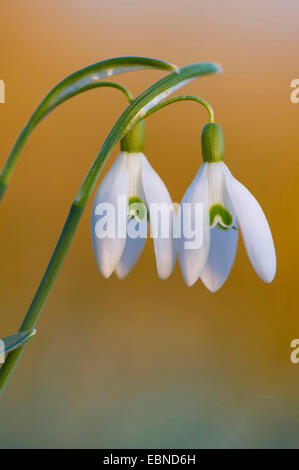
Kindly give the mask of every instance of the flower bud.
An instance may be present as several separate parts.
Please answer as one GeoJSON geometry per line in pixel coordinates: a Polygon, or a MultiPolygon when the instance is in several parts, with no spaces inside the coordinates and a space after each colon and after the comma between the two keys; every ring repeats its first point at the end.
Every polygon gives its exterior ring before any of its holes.
{"type": "Polygon", "coordinates": [[[224,157],[224,137],[223,132],[220,126],[216,123],[212,122],[205,125],[203,129],[201,138],[202,144],[202,150],[203,160],[210,163],[223,161],[224,157]]]}
{"type": "Polygon", "coordinates": [[[121,151],[131,153],[138,153],[143,152],[144,147],[145,135],[145,125],[144,120],[142,120],[136,124],[121,140],[120,144],[121,148],[121,151]]]}

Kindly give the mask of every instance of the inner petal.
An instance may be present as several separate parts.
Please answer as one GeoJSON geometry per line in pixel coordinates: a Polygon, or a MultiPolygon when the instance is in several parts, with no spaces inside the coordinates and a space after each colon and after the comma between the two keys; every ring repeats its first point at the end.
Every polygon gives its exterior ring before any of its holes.
{"type": "Polygon", "coordinates": [[[139,221],[143,220],[146,217],[148,217],[148,212],[146,204],[146,199],[144,193],[141,177],[141,154],[137,153],[127,153],[127,157],[126,162],[127,162],[128,178],[128,219],[134,218],[139,221]]]}
{"type": "Polygon", "coordinates": [[[217,225],[220,228],[226,230],[230,228],[236,229],[236,220],[232,204],[225,185],[225,180],[221,163],[209,163],[208,166],[209,199],[209,207],[210,227],[212,228],[217,225]]]}
{"type": "Polygon", "coordinates": [[[224,207],[220,204],[219,203],[212,205],[209,210],[210,222],[210,226],[213,227],[217,224],[215,223],[222,225],[223,227],[227,227],[231,226],[233,218],[231,213],[224,207]]]}

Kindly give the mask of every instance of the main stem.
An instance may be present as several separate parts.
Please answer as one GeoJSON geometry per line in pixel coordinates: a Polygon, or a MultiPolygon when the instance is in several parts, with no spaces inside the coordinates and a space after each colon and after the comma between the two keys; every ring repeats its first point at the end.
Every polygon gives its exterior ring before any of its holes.
{"type": "MultiPolygon", "coordinates": [[[[90,194],[96,182],[98,176],[111,150],[119,138],[121,133],[113,133],[112,129],[94,163],[89,170],[83,182],[71,207],[67,218],[56,246],[47,268],[27,313],[19,330],[33,329],[36,325],[40,315],[44,307],[61,267],[87,202],[90,194]]],[[[7,383],[16,366],[25,346],[25,345],[9,353],[0,371],[0,395],[2,394],[7,383]]],[[[131,95],[127,97],[131,100],[131,95]]],[[[0,189],[0,197],[1,195],[1,187],[0,189]]]]}
{"type": "MultiPolygon", "coordinates": [[[[27,313],[21,326],[19,332],[28,329],[33,329],[35,326],[44,307],[65,257],[87,202],[89,194],[93,187],[93,185],[85,188],[81,196],[78,195],[72,205],[58,241],[50,261],[27,313]]],[[[2,393],[24,349],[25,345],[8,354],[7,358],[0,371],[0,394],[2,393]]],[[[108,155],[108,151],[104,148],[99,160],[103,164],[108,155]]]]}
{"type": "MultiPolygon", "coordinates": [[[[217,72],[219,68],[217,65],[208,63],[199,63],[181,68],[179,73],[174,72],[154,84],[142,93],[132,102],[120,117],[111,130],[94,162],[88,172],[81,186],[73,203],[55,249],[48,266],[20,329],[20,330],[34,328],[37,322],[58,274],[89,197],[94,187],[103,166],[112,149],[128,130],[128,126],[137,118],[137,122],[145,116],[142,113],[143,108],[155,98],[162,95],[165,91],[170,90],[181,82],[204,74],[217,72]]],[[[2,393],[25,347],[24,345],[8,354],[5,362],[0,371],[0,393],[2,393]]]]}
{"type": "MultiPolygon", "coordinates": [[[[44,307],[61,267],[87,202],[102,168],[112,149],[122,135],[121,129],[115,130],[116,124],[110,132],[93,164],[87,174],[81,185],[74,201],[71,207],[67,218],[56,246],[47,268],[19,331],[27,329],[33,329],[36,325],[40,315],[44,307]]],[[[3,392],[5,387],[25,347],[25,345],[9,353],[0,371],[0,396],[3,392]]]]}
{"type": "MultiPolygon", "coordinates": [[[[34,328],[42,311],[59,271],[71,242],[76,229],[82,214],[84,207],[73,203],[59,239],[51,259],[32,302],[19,331],[21,331],[34,328]]],[[[0,393],[3,392],[5,385],[10,377],[25,346],[23,346],[8,354],[7,358],[0,371],[0,393]]]]}

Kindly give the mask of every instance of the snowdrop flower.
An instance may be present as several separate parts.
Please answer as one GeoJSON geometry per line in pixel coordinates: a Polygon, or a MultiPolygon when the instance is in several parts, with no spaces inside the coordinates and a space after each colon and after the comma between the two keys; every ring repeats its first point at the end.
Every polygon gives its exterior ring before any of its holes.
{"type": "Polygon", "coordinates": [[[151,166],[143,153],[145,130],[143,121],[141,121],[121,140],[121,150],[113,165],[103,180],[96,194],[93,206],[91,225],[93,247],[98,267],[102,275],[107,279],[114,271],[120,279],[125,277],[140,257],[146,240],[149,222],[151,226],[158,274],[161,279],[167,279],[172,272],[175,264],[176,252],[172,235],[174,214],[170,195],[164,183],[151,166]]]}
{"type": "Polygon", "coordinates": [[[189,202],[191,217],[194,223],[195,203],[202,203],[202,245],[194,249],[188,249],[187,238],[184,234],[178,241],[178,254],[181,270],[186,283],[190,286],[194,284],[199,277],[210,291],[215,292],[222,286],[229,274],[233,264],[236,252],[238,239],[238,230],[240,226],[248,256],[255,270],[262,280],[269,283],[274,279],[276,268],[276,259],[275,250],[271,233],[267,220],[259,204],[253,196],[231,173],[223,161],[224,153],[224,139],[221,127],[215,123],[209,123],[204,127],[202,135],[202,150],[204,162],[186,192],[181,203],[182,221],[184,217],[184,204],[189,202]]]}

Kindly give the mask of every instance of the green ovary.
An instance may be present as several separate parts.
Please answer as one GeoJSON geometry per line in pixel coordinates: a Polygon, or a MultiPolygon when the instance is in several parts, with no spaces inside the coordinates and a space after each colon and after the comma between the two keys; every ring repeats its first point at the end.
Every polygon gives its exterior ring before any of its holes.
{"type": "Polygon", "coordinates": [[[222,222],[221,224],[218,220],[217,224],[219,228],[224,229],[224,230],[230,227],[233,221],[233,218],[230,212],[226,209],[220,204],[215,204],[210,207],[209,213],[210,219],[210,226],[212,227],[214,223],[216,217],[220,217],[222,222]]]}

